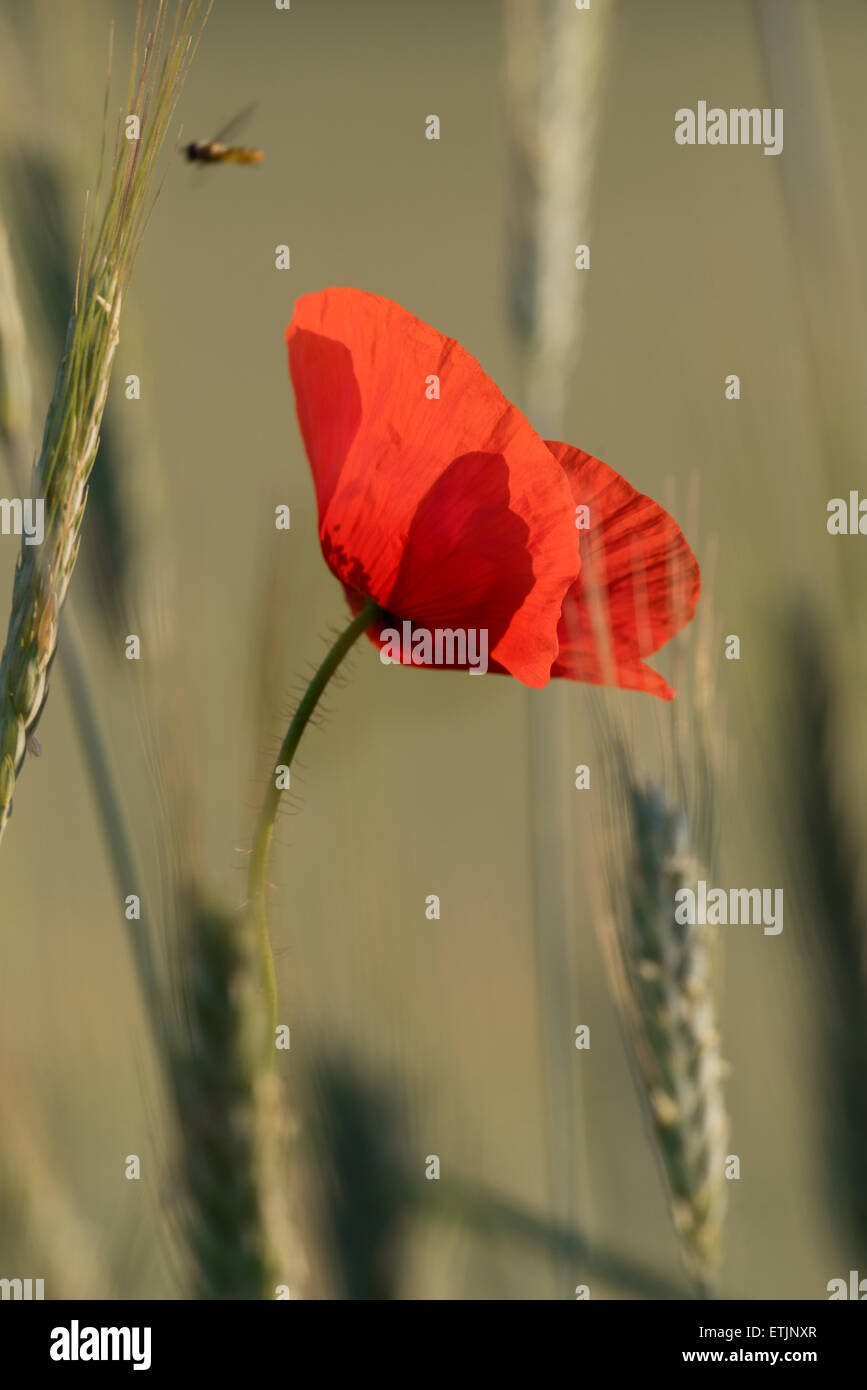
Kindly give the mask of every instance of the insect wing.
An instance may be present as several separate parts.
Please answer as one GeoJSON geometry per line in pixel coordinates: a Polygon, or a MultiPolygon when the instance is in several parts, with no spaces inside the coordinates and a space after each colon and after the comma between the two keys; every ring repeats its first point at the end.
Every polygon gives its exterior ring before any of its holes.
{"type": "Polygon", "coordinates": [[[254,101],[245,107],[214,136],[212,143],[226,145],[230,144],[239,131],[247,122],[258,106],[258,102],[254,101]]]}

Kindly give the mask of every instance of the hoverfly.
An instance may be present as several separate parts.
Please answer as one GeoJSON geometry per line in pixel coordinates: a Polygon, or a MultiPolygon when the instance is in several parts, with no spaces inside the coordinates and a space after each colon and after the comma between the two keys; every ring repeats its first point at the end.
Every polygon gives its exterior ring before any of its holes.
{"type": "Polygon", "coordinates": [[[253,112],[257,103],[252,103],[222,129],[212,140],[192,142],[185,147],[185,153],[188,161],[201,164],[232,163],[249,164],[261,162],[264,158],[264,152],[258,149],[228,144],[231,137],[253,112]]]}

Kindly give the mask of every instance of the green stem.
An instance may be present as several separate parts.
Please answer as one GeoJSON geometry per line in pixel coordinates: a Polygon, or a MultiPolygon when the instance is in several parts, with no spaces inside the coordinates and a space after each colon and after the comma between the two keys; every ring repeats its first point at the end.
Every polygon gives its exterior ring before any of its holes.
{"type": "MultiPolygon", "coordinates": [[[[274,829],[282,791],[276,784],[276,777],[272,772],[253,838],[248,877],[248,903],[258,937],[267,1007],[270,1020],[269,1038],[272,1046],[277,1019],[276,979],[267,923],[267,870],[274,829]]],[[[278,754],[276,767],[290,767],[304,731],[328,683],[355,642],[370,626],[379,610],[375,602],[369,601],[336,641],[313,677],[290,724],[278,754]]]]}

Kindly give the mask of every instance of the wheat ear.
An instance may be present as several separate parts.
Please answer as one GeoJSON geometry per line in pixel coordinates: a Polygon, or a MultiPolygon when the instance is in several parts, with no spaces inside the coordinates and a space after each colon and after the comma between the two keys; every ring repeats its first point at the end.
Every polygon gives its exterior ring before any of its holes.
{"type": "Polygon", "coordinates": [[[292,1240],[288,1219],[286,1145],[278,1080],[262,1064],[265,1022],[260,995],[260,969],[255,935],[247,922],[201,901],[195,894],[180,911],[181,983],[180,1006],[173,1022],[167,1021],[165,1044],[169,1082],[175,1100],[181,1153],[183,1226],[186,1246],[192,1258],[194,1296],[207,1299],[265,1299],[274,1297],[276,1285],[293,1283],[296,1294],[299,1263],[297,1242],[292,1240]]]}
{"type": "Polygon", "coordinates": [[[602,719],[599,729],[605,770],[608,912],[602,914],[600,940],[625,1031],[637,1088],[649,1117],[682,1257],[701,1297],[714,1295],[722,1256],[727,1187],[725,1169],[729,1124],[723,1085],[727,1069],[722,1059],[716,1001],[719,968],[717,932],[709,922],[690,922],[680,890],[691,890],[716,867],[714,798],[722,725],[720,712],[712,729],[707,729],[705,705],[711,698],[697,670],[685,725],[662,739],[667,772],[652,779],[638,772],[625,730],[602,719]]]}
{"type": "Polygon", "coordinates": [[[41,545],[29,545],[24,536],[14,578],[10,620],[0,670],[0,838],[7,825],[30,734],[34,731],[46,699],[49,671],[56,650],[59,618],[76,561],[90,473],[95,459],[116,349],[123,298],[152,205],[158,167],[174,111],[201,33],[202,0],[180,2],[169,26],[165,0],[159,0],[144,41],[140,65],[137,58],[143,27],[140,5],[125,119],[135,115],[139,122],[138,138],[126,138],[136,127],[118,123],[110,181],[98,231],[86,217],[74,302],[39,455],[32,474],[32,497],[44,500],[44,536],[41,545]]]}
{"type": "Polygon", "coordinates": [[[687,1266],[703,1293],[712,1289],[720,1261],[726,1197],[724,1170],[728,1124],[722,1089],[724,1071],[715,1017],[713,929],[704,923],[679,923],[674,915],[677,890],[694,887],[703,872],[689,845],[689,829],[684,815],[660,787],[640,783],[628,773],[626,786],[632,837],[632,869],[627,893],[629,902],[620,930],[622,998],[632,1034],[635,1059],[657,1139],[669,1191],[672,1216],[687,1266]]]}

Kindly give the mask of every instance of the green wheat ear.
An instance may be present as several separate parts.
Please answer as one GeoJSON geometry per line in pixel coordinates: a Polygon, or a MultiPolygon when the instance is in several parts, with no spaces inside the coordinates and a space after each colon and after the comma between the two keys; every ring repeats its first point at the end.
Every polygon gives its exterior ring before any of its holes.
{"type": "Polygon", "coordinates": [[[194,1296],[205,1299],[273,1299],[277,1285],[290,1283],[295,1297],[304,1271],[299,1245],[291,1224],[287,1177],[289,1137],[278,1079],[263,1063],[266,1023],[260,995],[260,968],[255,934],[242,918],[207,903],[195,892],[181,894],[174,1011],[165,1017],[163,1051],[177,1122],[183,1244],[189,1255],[194,1296]]]}
{"type": "Polygon", "coordinates": [[[606,880],[598,918],[599,938],[621,1019],[635,1082],[650,1128],[683,1261],[700,1296],[713,1296],[722,1262],[727,1196],[726,1168],[729,1124],[724,1088],[726,1073],[718,1027],[719,939],[712,923],[678,921],[678,894],[712,875],[718,867],[719,798],[724,767],[725,721],[715,693],[713,660],[715,625],[708,599],[695,636],[683,638],[676,652],[681,707],[658,724],[662,770],[651,777],[638,770],[633,736],[622,720],[599,713],[598,731],[605,789],[601,845],[606,880]]]}
{"type": "Polygon", "coordinates": [[[0,670],[0,839],[7,825],[30,734],[34,731],[47,695],[48,678],[57,643],[58,622],[77,557],[88,482],[99,445],[100,430],[117,346],[123,299],[157,190],[156,179],[169,128],[209,10],[201,0],[181,0],[170,23],[166,0],[159,0],[146,33],[139,8],[126,108],[118,124],[110,178],[98,228],[94,226],[99,210],[86,217],[75,297],[31,487],[33,498],[44,499],[44,538],[40,546],[22,545],[15,573],[10,618],[0,670]],[[127,139],[125,120],[134,114],[141,123],[137,139],[127,139]]]}
{"type": "Polygon", "coordinates": [[[679,888],[693,888],[703,872],[690,849],[688,827],[684,816],[660,789],[630,781],[628,790],[633,843],[633,870],[628,891],[630,912],[622,935],[623,965],[631,1007],[635,1053],[668,1184],[672,1216],[685,1262],[700,1288],[708,1290],[713,1286],[721,1258],[726,1196],[724,1171],[728,1126],[722,1088],[724,1072],[714,1003],[714,930],[706,924],[680,924],[673,910],[679,888]]]}

